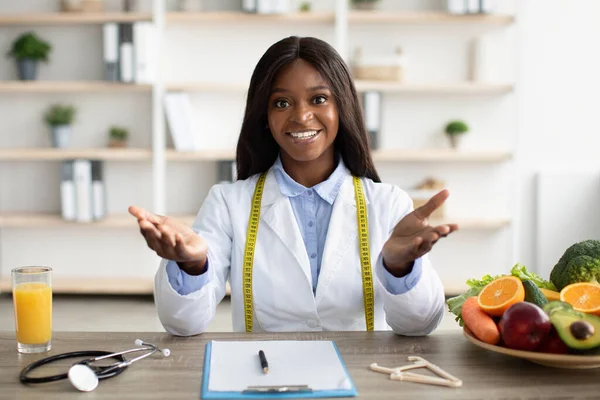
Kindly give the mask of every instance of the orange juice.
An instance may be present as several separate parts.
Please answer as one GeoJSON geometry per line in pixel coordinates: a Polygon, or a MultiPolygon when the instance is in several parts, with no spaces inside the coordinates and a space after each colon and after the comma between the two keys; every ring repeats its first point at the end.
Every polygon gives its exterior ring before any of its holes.
{"type": "Polygon", "coordinates": [[[13,289],[13,299],[15,316],[16,334],[17,341],[22,344],[42,344],[51,341],[52,323],[52,291],[50,286],[45,283],[19,283],[13,289]]]}

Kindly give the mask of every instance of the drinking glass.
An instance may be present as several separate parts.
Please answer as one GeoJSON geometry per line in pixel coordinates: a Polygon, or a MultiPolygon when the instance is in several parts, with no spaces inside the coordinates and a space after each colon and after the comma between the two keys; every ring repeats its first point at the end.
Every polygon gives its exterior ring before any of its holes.
{"type": "Polygon", "coordinates": [[[20,353],[37,353],[46,352],[51,349],[52,323],[52,294],[51,277],[52,269],[48,267],[38,266],[15,267],[11,272],[12,278],[12,288],[16,330],[17,348],[20,353]]]}

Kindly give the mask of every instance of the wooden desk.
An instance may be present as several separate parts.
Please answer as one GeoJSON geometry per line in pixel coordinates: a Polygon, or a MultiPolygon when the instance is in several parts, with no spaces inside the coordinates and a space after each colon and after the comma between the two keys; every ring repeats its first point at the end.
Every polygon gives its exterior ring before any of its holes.
{"type": "MultiPolygon", "coordinates": [[[[543,367],[518,359],[487,352],[472,345],[460,334],[442,334],[416,338],[401,337],[384,332],[254,334],[249,335],[232,333],[206,334],[193,337],[173,337],[163,333],[54,333],[52,354],[87,349],[118,351],[134,347],[134,339],[140,338],[171,350],[171,356],[163,359],[158,356],[143,360],[130,366],[122,375],[102,382],[93,393],[81,393],[74,390],[67,381],[36,385],[28,387],[21,384],[18,379],[20,370],[31,362],[48,355],[21,355],[17,353],[14,332],[0,332],[0,399],[95,399],[99,398],[122,399],[199,399],[205,343],[210,340],[255,340],[278,339],[313,340],[335,340],[362,399],[462,399],[600,399],[600,369],[588,370],[568,370],[543,367]],[[408,355],[422,356],[463,380],[463,388],[447,388],[404,382],[390,381],[387,375],[373,372],[367,369],[372,362],[391,367],[406,364],[408,355]]],[[[64,362],[61,370],[48,368],[44,373],[64,372],[70,363],[64,362]]]]}

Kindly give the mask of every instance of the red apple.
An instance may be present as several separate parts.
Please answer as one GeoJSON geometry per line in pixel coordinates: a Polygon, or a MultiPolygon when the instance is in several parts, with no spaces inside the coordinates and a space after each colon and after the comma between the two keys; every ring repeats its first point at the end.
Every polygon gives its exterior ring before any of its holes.
{"type": "Polygon", "coordinates": [[[565,354],[569,353],[569,348],[562,340],[556,331],[553,326],[547,338],[541,344],[536,351],[540,352],[558,354],[565,354]]]}
{"type": "Polygon", "coordinates": [[[514,304],[508,308],[504,314],[500,323],[501,336],[506,347],[514,349],[530,351],[535,351],[548,336],[551,330],[552,325],[548,316],[540,307],[532,303],[526,302],[520,302],[514,304]]]}

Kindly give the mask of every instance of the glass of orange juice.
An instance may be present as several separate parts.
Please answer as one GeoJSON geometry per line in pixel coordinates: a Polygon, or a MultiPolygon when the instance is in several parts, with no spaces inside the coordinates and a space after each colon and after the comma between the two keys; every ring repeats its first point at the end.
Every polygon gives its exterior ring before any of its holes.
{"type": "Polygon", "coordinates": [[[36,266],[16,268],[12,270],[12,285],[16,332],[17,348],[20,353],[37,353],[46,352],[51,349],[52,323],[52,294],[51,277],[52,269],[48,267],[36,266]]]}

